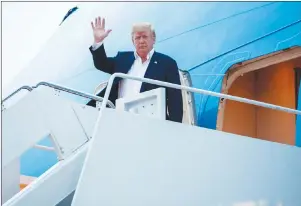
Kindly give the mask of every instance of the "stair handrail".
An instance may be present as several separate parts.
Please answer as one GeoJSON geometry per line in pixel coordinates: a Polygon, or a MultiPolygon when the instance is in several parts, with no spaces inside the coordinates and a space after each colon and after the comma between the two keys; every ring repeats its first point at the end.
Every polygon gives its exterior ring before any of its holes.
{"type": "MultiPolygon", "coordinates": [[[[100,97],[76,90],[66,87],[56,84],[48,82],[40,82],[35,86],[31,87],[27,85],[25,85],[19,88],[10,94],[2,100],[2,104],[9,99],[22,90],[26,90],[31,91],[34,89],[39,87],[40,86],[47,86],[52,88],[70,93],[87,98],[100,102],[103,102],[103,98],[101,97],[100,97]]],[[[115,106],[112,102],[108,100],[106,104],[107,105],[111,108],[115,108],[115,106]]]]}
{"type": "Polygon", "coordinates": [[[2,100],[2,104],[3,103],[7,100],[9,99],[20,91],[24,89],[30,91],[34,90],[29,86],[25,85],[21,87],[16,90],[9,95],[5,98],[2,100]]]}
{"type": "MultiPolygon", "coordinates": [[[[231,100],[240,102],[254,105],[267,108],[294,114],[299,115],[301,115],[301,111],[285,107],[272,104],[258,101],[240,97],[211,91],[187,86],[180,85],[172,83],[156,80],[151,79],[147,78],[137,77],[122,73],[114,73],[110,78],[108,82],[107,88],[103,100],[105,102],[107,102],[112,88],[114,79],[117,78],[121,78],[134,80],[156,85],[176,89],[203,94],[231,100]]],[[[100,111],[99,118],[98,116],[97,123],[98,123],[101,116],[101,112],[105,107],[106,106],[102,105],[100,111]]]]}
{"type": "MultiPolygon", "coordinates": [[[[45,86],[53,88],[58,90],[65,91],[65,92],[73,94],[87,98],[100,102],[103,102],[103,98],[80,91],[72,89],[67,87],[52,83],[48,82],[41,81],[43,82],[39,82],[36,86],[31,87],[34,89],[39,87],[40,86],[45,86]]],[[[115,108],[115,105],[109,100],[105,103],[111,108],[115,108]]]]}

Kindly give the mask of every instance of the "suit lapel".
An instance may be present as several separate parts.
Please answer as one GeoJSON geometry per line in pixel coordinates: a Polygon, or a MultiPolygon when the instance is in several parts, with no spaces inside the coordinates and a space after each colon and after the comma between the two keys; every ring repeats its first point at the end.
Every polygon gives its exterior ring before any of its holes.
{"type": "MultiPolygon", "coordinates": [[[[150,62],[145,73],[144,78],[146,78],[155,79],[155,75],[157,71],[156,72],[156,67],[158,63],[157,62],[157,54],[155,51],[154,54],[153,53],[151,60],[150,58],[150,62]]],[[[144,92],[146,89],[146,85],[148,84],[143,82],[141,87],[140,92],[144,92]]]]}
{"type": "MultiPolygon", "coordinates": [[[[132,52],[124,58],[123,61],[122,65],[121,65],[117,71],[118,72],[122,73],[127,74],[131,68],[135,60],[134,52],[132,52]]],[[[114,81],[115,84],[119,83],[122,78],[117,77],[114,81]]]]}

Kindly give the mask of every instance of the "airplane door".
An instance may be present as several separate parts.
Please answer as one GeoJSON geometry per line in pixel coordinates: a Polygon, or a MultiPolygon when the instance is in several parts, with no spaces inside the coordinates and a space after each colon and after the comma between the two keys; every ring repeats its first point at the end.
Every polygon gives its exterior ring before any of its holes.
{"type": "MultiPolygon", "coordinates": [[[[300,110],[301,112],[301,85],[300,87],[301,81],[301,77],[300,79],[301,73],[301,68],[297,68],[295,69],[296,73],[296,100],[297,100],[296,104],[297,110],[300,110]]],[[[301,115],[297,115],[296,120],[296,146],[297,146],[301,147],[301,115]]]]}

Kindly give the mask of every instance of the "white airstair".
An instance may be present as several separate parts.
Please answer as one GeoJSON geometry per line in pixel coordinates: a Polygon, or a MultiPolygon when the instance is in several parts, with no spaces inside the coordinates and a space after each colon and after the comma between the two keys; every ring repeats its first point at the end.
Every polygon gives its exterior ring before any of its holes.
{"type": "MultiPolygon", "coordinates": [[[[61,201],[75,189],[85,156],[87,144],[91,138],[93,129],[98,113],[98,108],[90,107],[69,101],[60,96],[61,92],[65,91],[96,100],[101,102],[102,98],[52,84],[43,82],[37,85],[35,89],[28,89],[29,87],[23,87],[12,94],[16,94],[23,89],[31,90],[27,94],[22,97],[17,102],[9,102],[10,98],[13,101],[14,96],[11,96],[3,102],[2,108],[3,122],[3,144],[2,159],[3,178],[12,180],[2,185],[4,201],[10,199],[4,205],[31,205],[34,203],[38,205],[55,205],[61,201]],[[57,155],[59,162],[37,179],[25,189],[19,192],[19,181],[20,173],[18,165],[20,156],[27,150],[32,147],[41,148],[37,144],[41,139],[48,135],[52,139],[55,151],[57,155]],[[12,199],[12,195],[15,195],[12,199]]],[[[110,108],[115,105],[109,103],[110,108]]]]}
{"type": "Polygon", "coordinates": [[[116,77],[127,78],[145,82],[219,97],[284,111],[300,115],[300,111],[228,95],[142,78],[133,77],[123,74],[115,74],[110,77],[105,97],[102,98],[53,84],[43,82],[34,87],[23,87],[31,90],[16,102],[7,105],[5,100],[2,106],[3,118],[2,161],[3,179],[10,179],[3,188],[6,199],[4,206],[22,206],[41,205],[45,206],[64,205],[80,206],[85,205],[225,205],[301,205],[300,193],[301,189],[301,149],[297,147],[245,137],[229,133],[172,122],[165,120],[165,89],[159,89],[140,94],[130,99],[121,99],[116,102],[116,107],[107,100],[113,81],[116,77]],[[19,157],[28,149],[35,146],[46,135],[50,135],[54,145],[54,149],[60,161],[20,192],[19,190],[19,157]],[[102,102],[95,109],[63,98],[60,92],[67,92],[102,102]]]}

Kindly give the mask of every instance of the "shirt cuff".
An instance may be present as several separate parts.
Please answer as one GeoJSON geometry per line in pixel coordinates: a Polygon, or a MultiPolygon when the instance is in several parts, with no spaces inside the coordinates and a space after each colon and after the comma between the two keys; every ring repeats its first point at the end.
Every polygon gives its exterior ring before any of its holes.
{"type": "Polygon", "coordinates": [[[92,49],[93,51],[97,50],[101,45],[102,47],[103,42],[101,41],[102,42],[94,43],[92,45],[92,49]]]}

